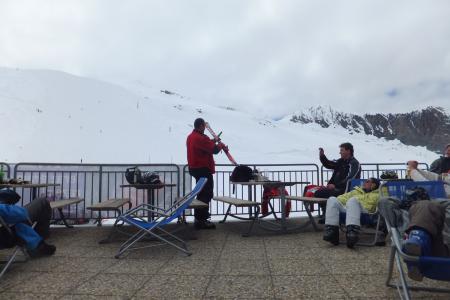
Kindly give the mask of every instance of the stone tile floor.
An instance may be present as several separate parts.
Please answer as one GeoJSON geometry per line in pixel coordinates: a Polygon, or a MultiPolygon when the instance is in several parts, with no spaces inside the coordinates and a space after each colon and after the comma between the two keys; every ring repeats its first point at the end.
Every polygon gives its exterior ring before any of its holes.
{"type": "MultiPolygon", "coordinates": [[[[229,222],[225,224],[219,224],[217,230],[203,231],[189,231],[198,238],[188,242],[194,255],[187,257],[168,245],[136,250],[119,259],[113,258],[120,244],[120,239],[111,243],[101,245],[97,243],[108,234],[110,227],[53,228],[50,243],[57,245],[57,253],[51,257],[37,259],[14,265],[0,281],[0,299],[186,299],[233,298],[286,299],[320,299],[324,298],[341,299],[399,299],[396,290],[385,287],[384,282],[386,276],[389,247],[358,247],[353,250],[347,249],[345,245],[334,247],[323,241],[321,232],[306,231],[299,233],[277,235],[257,229],[250,238],[241,237],[249,223],[229,222]]],[[[450,294],[412,292],[413,299],[450,299],[450,294]]],[[[422,284],[450,286],[450,285],[425,280],[422,284]]]]}

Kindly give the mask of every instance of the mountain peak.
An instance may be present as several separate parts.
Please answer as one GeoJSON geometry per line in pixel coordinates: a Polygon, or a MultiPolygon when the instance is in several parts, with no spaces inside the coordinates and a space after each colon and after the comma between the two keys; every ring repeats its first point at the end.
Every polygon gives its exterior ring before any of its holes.
{"type": "Polygon", "coordinates": [[[315,123],[325,128],[331,127],[336,128],[342,128],[351,133],[362,133],[390,140],[397,139],[407,145],[418,146],[424,146],[433,151],[438,152],[442,151],[442,146],[448,143],[450,136],[450,115],[444,108],[429,106],[421,110],[416,110],[408,113],[384,114],[379,113],[359,115],[341,112],[334,110],[330,107],[316,106],[318,107],[311,107],[302,112],[292,115],[290,122],[306,124],[315,123]]]}

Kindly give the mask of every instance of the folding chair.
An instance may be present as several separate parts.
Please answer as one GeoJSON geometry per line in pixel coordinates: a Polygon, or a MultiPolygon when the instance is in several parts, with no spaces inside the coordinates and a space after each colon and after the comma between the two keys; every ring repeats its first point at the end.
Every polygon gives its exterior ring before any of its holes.
{"type": "MultiPolygon", "coordinates": [[[[383,235],[384,233],[380,228],[382,224],[382,220],[377,208],[375,212],[371,213],[361,213],[360,221],[362,226],[371,227],[375,227],[375,232],[363,231],[360,233],[373,235],[375,237],[369,242],[364,242],[360,241],[355,245],[364,246],[373,246],[377,245],[378,237],[383,235]]],[[[362,186],[367,179],[353,179],[348,181],[347,185],[346,192],[349,192],[358,186],[362,186]]],[[[340,226],[342,231],[345,232],[346,230],[345,224],[346,214],[345,212],[340,212],[340,226]]],[[[381,195],[381,187],[379,187],[380,191],[380,197],[381,195]]]]}
{"type": "Polygon", "coordinates": [[[207,178],[202,177],[191,192],[178,200],[168,209],[164,209],[148,204],[142,204],[136,207],[119,216],[118,220],[120,220],[129,225],[137,227],[139,231],[122,244],[115,258],[119,258],[123,253],[129,250],[151,247],[152,246],[138,247],[131,247],[141,240],[148,236],[155,238],[163,243],[169,244],[186,254],[191,255],[192,253],[188,251],[186,242],[171,233],[168,232],[162,228],[174,220],[182,217],[184,210],[188,208],[191,203],[198,194],[203,188],[207,181],[207,178]],[[153,220],[149,216],[148,221],[142,216],[146,214],[156,216],[153,220]],[[163,234],[157,234],[158,230],[163,234]],[[169,238],[175,240],[170,242],[169,238]]]}
{"type": "MultiPolygon", "coordinates": [[[[4,275],[11,264],[15,261],[17,256],[20,251],[22,251],[25,257],[25,261],[21,261],[19,262],[24,262],[28,260],[28,255],[25,250],[22,246],[17,245],[12,247],[13,248],[13,252],[12,253],[5,261],[1,261],[2,264],[4,264],[0,272],[0,278],[4,275]]],[[[4,218],[0,217],[0,230],[2,230],[12,239],[10,240],[15,240],[15,236],[10,227],[3,219],[4,218]]],[[[0,245],[0,249],[4,249],[1,247],[0,245]]]]}
{"type": "MultiPolygon", "coordinates": [[[[411,299],[410,290],[416,290],[436,292],[450,293],[450,289],[411,285],[407,282],[403,266],[402,261],[408,265],[412,264],[418,267],[423,276],[430,279],[442,281],[450,281],[450,258],[423,256],[411,256],[402,251],[402,236],[404,232],[399,228],[394,226],[393,221],[388,216],[384,216],[388,230],[391,235],[391,250],[389,259],[388,272],[385,286],[394,287],[398,290],[401,299],[411,299]],[[399,276],[397,282],[392,282],[394,262],[398,270],[399,276]]],[[[436,181],[425,181],[421,182],[407,181],[394,181],[385,183],[389,196],[394,197],[401,201],[406,200],[405,191],[415,187],[422,187],[426,189],[433,202],[433,200],[446,198],[444,187],[442,182],[436,181]]]]}

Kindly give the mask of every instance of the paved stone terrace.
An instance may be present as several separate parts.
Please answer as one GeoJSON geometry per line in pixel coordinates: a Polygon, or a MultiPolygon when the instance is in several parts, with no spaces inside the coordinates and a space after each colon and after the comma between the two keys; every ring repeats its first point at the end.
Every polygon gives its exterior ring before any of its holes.
{"type": "MultiPolygon", "coordinates": [[[[192,231],[198,238],[188,243],[194,254],[188,258],[168,245],[137,250],[120,259],[114,258],[120,242],[101,245],[97,242],[107,235],[109,227],[53,228],[50,242],[57,246],[57,253],[52,257],[31,260],[26,263],[14,265],[0,282],[0,299],[195,299],[224,298],[295,299],[320,299],[324,298],[341,299],[399,299],[396,290],[384,286],[389,247],[360,247],[354,250],[347,249],[345,245],[334,247],[321,240],[322,234],[310,231],[285,235],[275,235],[257,230],[254,236],[245,239],[239,234],[245,230],[247,223],[229,222],[212,231],[192,231]]],[[[450,295],[413,292],[413,298],[436,299],[449,299],[450,295]]]]}

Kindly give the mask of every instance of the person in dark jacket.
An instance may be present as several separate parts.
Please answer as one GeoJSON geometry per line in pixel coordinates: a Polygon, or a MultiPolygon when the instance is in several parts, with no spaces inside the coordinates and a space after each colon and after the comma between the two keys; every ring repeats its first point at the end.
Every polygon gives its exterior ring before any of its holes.
{"type": "Polygon", "coordinates": [[[450,144],[447,144],[444,150],[444,156],[441,157],[436,160],[431,164],[430,169],[431,172],[439,174],[439,175],[446,174],[450,173],[450,144]]]}
{"type": "Polygon", "coordinates": [[[190,175],[194,177],[197,182],[202,177],[206,177],[208,180],[204,187],[197,197],[198,200],[208,204],[208,208],[198,208],[194,210],[195,223],[194,224],[196,229],[214,229],[215,225],[208,220],[209,216],[209,204],[213,196],[214,183],[212,174],[215,174],[215,163],[213,157],[214,154],[218,154],[223,149],[229,149],[223,143],[215,141],[204,134],[206,126],[205,121],[201,118],[197,118],[194,122],[194,129],[192,132],[187,138],[186,144],[187,148],[187,158],[190,175]]]}
{"type": "MultiPolygon", "coordinates": [[[[318,190],[314,193],[314,197],[323,198],[336,197],[345,193],[348,181],[355,178],[360,178],[361,168],[359,162],[354,156],[353,144],[347,142],[340,145],[340,159],[335,161],[331,161],[325,156],[323,148],[319,148],[319,157],[322,164],[325,168],[333,170],[333,173],[326,187],[318,190]]],[[[325,212],[326,204],[321,204],[321,210],[325,212]]],[[[318,222],[323,223],[324,221],[324,217],[318,222]]]]}

